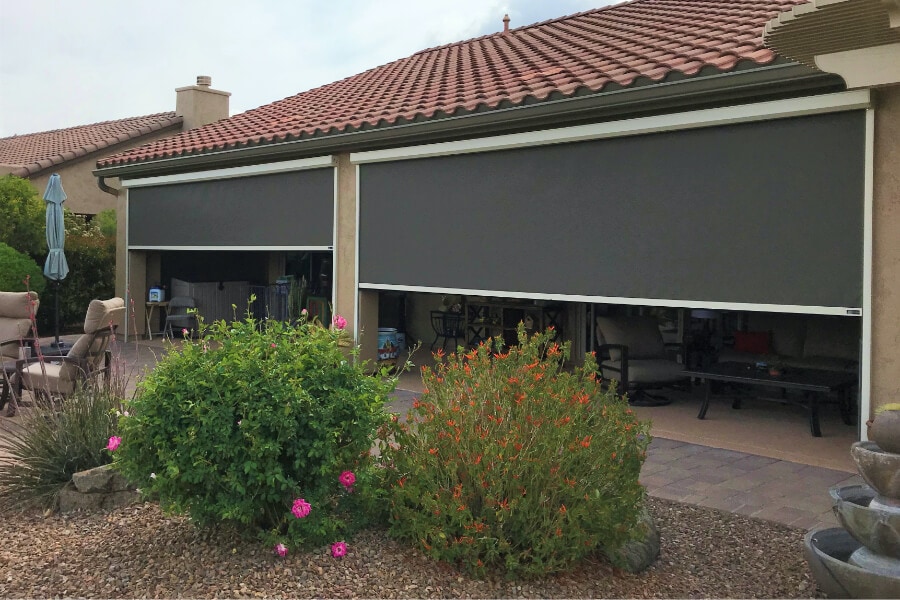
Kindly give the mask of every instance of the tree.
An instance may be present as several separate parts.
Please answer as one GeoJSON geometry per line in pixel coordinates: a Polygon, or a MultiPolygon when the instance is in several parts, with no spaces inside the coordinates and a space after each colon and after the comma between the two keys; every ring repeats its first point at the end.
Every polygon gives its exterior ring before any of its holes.
{"type": "Polygon", "coordinates": [[[45,221],[46,208],[37,191],[28,180],[10,175],[0,177],[0,241],[21,252],[34,257],[46,254],[45,221]]]}

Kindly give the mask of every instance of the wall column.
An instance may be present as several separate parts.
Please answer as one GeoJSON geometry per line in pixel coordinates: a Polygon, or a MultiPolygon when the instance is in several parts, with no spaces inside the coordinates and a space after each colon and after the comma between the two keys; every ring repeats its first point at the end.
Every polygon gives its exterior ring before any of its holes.
{"type": "MultiPolygon", "coordinates": [[[[888,403],[900,402],[900,146],[896,143],[900,138],[900,84],[891,87],[873,90],[875,115],[873,206],[872,319],[871,406],[873,410],[888,403]]],[[[862,415],[863,420],[873,415],[862,415]]]]}

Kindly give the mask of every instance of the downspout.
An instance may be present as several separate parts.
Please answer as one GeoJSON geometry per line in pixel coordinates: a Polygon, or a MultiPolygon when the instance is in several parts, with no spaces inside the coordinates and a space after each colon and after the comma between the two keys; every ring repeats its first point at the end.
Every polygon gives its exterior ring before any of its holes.
{"type": "MultiPolygon", "coordinates": [[[[127,234],[126,232],[125,253],[125,296],[124,301],[127,308],[130,304],[129,280],[130,274],[130,258],[127,247],[127,234]]],[[[118,199],[119,190],[110,186],[105,183],[106,176],[98,175],[98,186],[101,191],[114,196],[118,199]]],[[[124,329],[123,334],[126,344],[128,340],[129,312],[126,307],[126,315],[123,322],[124,329]]],[[[126,197],[126,228],[127,226],[127,195],[126,197]]]]}
{"type": "Polygon", "coordinates": [[[104,192],[118,197],[118,190],[107,185],[105,182],[106,176],[98,176],[98,187],[104,192]]]}

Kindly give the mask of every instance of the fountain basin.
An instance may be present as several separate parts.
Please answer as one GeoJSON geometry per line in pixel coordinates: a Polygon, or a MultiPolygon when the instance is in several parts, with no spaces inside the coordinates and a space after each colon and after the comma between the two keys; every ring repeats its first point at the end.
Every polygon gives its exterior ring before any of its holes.
{"type": "Polygon", "coordinates": [[[886,452],[873,442],[856,442],[851,447],[851,455],[863,479],[883,497],[893,500],[900,499],[900,455],[886,452]]]}
{"type": "Polygon", "coordinates": [[[875,489],[862,485],[840,487],[833,487],[829,491],[833,501],[833,509],[841,525],[859,542],[877,554],[900,559],[900,508],[895,508],[873,501],[876,497],[875,489]]]}
{"type": "Polygon", "coordinates": [[[806,558],[818,586],[829,598],[900,598],[900,578],[867,571],[848,562],[851,555],[863,546],[844,529],[838,527],[811,531],[804,536],[804,542],[806,558]]]}

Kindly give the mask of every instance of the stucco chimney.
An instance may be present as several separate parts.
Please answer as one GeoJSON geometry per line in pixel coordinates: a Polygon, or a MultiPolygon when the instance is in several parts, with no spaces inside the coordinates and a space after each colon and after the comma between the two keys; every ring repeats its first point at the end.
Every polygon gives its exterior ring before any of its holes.
{"type": "Polygon", "coordinates": [[[229,98],[232,93],[211,89],[212,80],[210,76],[197,76],[196,85],[176,88],[176,114],[183,117],[183,130],[191,129],[229,117],[229,98]]]}
{"type": "Polygon", "coordinates": [[[505,14],[502,20],[504,25],[503,34],[505,35],[509,33],[509,28],[510,18],[508,14],[505,14]]]}

